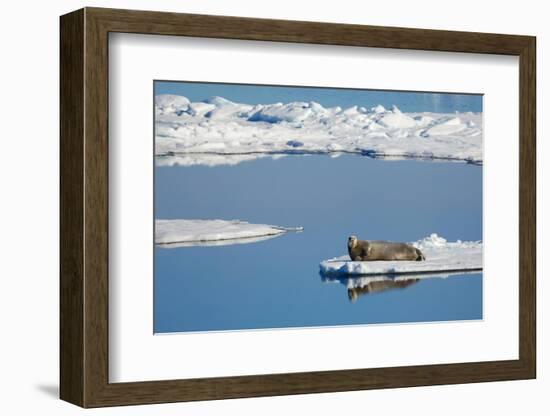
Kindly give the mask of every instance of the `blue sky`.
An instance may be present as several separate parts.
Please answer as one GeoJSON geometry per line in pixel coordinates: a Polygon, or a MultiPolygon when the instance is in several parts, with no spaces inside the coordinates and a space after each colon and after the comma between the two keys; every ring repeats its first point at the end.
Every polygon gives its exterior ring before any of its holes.
{"type": "Polygon", "coordinates": [[[346,108],[354,105],[370,107],[380,104],[390,108],[395,104],[403,111],[412,112],[420,112],[424,111],[445,113],[457,111],[462,112],[469,111],[482,112],[482,94],[430,93],[377,90],[365,90],[332,88],[271,86],[239,84],[159,81],[154,81],[155,95],[164,94],[173,94],[185,96],[192,101],[201,101],[213,96],[220,96],[236,102],[252,104],[269,104],[277,102],[306,101],[316,101],[326,107],[339,106],[346,108]]]}

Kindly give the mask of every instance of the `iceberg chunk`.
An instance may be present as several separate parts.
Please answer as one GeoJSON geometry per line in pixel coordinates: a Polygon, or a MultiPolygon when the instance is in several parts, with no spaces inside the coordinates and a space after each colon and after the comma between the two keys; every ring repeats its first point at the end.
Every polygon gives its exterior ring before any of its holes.
{"type": "Polygon", "coordinates": [[[401,112],[398,108],[394,106],[391,113],[388,113],[382,116],[378,121],[378,123],[388,128],[397,129],[407,129],[416,126],[416,122],[413,118],[406,115],[401,112]]]}
{"type": "Polygon", "coordinates": [[[451,134],[456,133],[467,128],[467,125],[462,124],[460,118],[456,117],[446,118],[435,121],[433,127],[428,128],[425,133],[428,135],[447,135],[451,134]]]}
{"type": "Polygon", "coordinates": [[[165,94],[155,96],[155,106],[158,113],[163,114],[175,114],[180,113],[187,111],[190,101],[186,97],[175,95],[165,94]]]}

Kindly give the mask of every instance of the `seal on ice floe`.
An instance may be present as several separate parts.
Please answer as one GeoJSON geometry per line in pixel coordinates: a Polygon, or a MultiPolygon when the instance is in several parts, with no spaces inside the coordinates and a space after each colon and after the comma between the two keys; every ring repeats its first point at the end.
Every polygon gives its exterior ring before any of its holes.
{"type": "Polygon", "coordinates": [[[354,234],[348,238],[348,252],[352,261],[378,261],[382,260],[391,261],[422,261],[426,258],[421,251],[409,244],[396,242],[359,240],[354,234]]]}

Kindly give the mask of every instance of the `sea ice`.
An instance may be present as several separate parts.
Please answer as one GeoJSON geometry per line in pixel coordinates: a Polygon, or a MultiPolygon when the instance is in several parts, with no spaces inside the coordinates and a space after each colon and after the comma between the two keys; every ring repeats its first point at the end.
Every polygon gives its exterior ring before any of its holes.
{"type": "Polygon", "coordinates": [[[155,243],[160,246],[170,248],[186,246],[207,245],[221,245],[250,243],[260,241],[280,235],[290,231],[302,231],[303,227],[295,227],[291,228],[260,224],[252,224],[244,221],[234,220],[223,220],[177,219],[173,220],[161,219],[155,220],[155,243]]]}
{"type": "Polygon", "coordinates": [[[404,113],[394,106],[390,111],[380,105],[369,110],[361,106],[355,106],[345,109],[338,107],[324,107],[316,102],[296,102],[252,105],[233,102],[221,97],[213,97],[202,102],[191,102],[185,97],[174,95],[159,95],[155,97],[156,108],[155,131],[155,151],[158,165],[205,165],[234,164],[271,155],[352,153],[381,158],[401,159],[414,158],[434,160],[459,161],[482,164],[482,114],[469,112],[448,114],[436,113],[404,113]]]}
{"type": "Polygon", "coordinates": [[[481,241],[463,241],[449,242],[435,233],[411,244],[421,250],[426,257],[426,261],[351,261],[348,255],[325,260],[320,263],[320,270],[321,274],[336,275],[393,275],[423,273],[469,271],[482,270],[482,249],[483,245],[481,241]]]}

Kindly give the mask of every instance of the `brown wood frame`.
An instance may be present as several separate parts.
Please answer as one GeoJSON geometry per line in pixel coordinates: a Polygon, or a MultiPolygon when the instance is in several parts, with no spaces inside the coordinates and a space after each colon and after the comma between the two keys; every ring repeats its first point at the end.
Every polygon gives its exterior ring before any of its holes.
{"type": "Polygon", "coordinates": [[[60,20],[61,109],[60,198],[60,398],[83,407],[91,407],[294,394],[524,379],[536,378],[536,175],[535,161],[536,97],[536,37],[352,25],[93,8],[85,8],[63,16],[60,20]],[[108,38],[109,32],[116,32],[322,44],[510,55],[519,56],[520,74],[520,141],[519,145],[520,163],[520,258],[519,272],[519,360],[347,370],[125,383],[109,383],[108,376],[108,38]]]}

